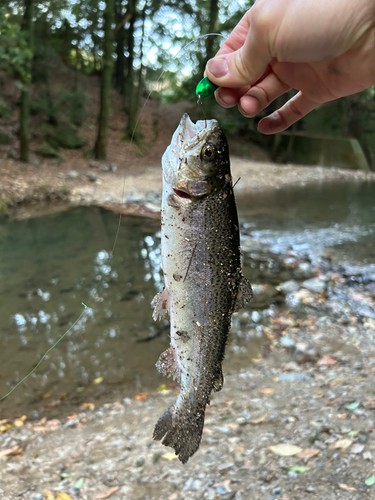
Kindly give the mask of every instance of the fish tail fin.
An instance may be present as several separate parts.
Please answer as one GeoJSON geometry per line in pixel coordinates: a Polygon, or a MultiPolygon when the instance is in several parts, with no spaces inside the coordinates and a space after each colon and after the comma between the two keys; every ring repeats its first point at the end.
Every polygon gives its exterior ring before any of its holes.
{"type": "Polygon", "coordinates": [[[161,416],[156,425],[154,430],[153,437],[156,441],[163,439],[162,444],[174,448],[175,452],[181,462],[185,464],[188,460],[197,450],[200,444],[204,424],[205,410],[205,404],[200,404],[196,402],[191,402],[185,399],[182,405],[177,408],[173,405],[161,416]]]}

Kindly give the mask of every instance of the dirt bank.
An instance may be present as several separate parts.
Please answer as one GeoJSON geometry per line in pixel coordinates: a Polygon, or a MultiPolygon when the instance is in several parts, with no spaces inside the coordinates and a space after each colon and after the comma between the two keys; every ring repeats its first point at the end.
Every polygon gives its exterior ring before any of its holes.
{"type": "Polygon", "coordinates": [[[321,323],[320,330],[311,323],[310,327],[301,325],[302,336],[309,339],[309,354],[303,359],[300,354],[302,346],[290,347],[301,336],[289,331],[289,347],[276,346],[267,359],[258,359],[252,368],[239,373],[225,374],[225,384],[222,392],[214,394],[207,416],[201,447],[187,465],[182,465],[171,451],[152,439],[152,432],[156,419],[174,400],[173,389],[140,396],[137,401],[128,399],[93,411],[83,408],[74,415],[50,422],[28,423],[0,435],[0,491],[4,500],[19,498],[27,500],[79,499],[90,500],[102,498],[138,500],[219,499],[247,500],[298,499],[328,500],[349,498],[370,499],[375,497],[375,488],[364,483],[374,474],[375,442],[375,405],[373,379],[375,369],[374,348],[364,349],[364,340],[355,345],[347,341],[353,333],[346,328],[328,330],[328,323],[321,323]],[[284,452],[293,456],[279,456],[284,452]],[[281,444],[289,446],[270,448],[281,444]]]}
{"type": "MultiPolygon", "coordinates": [[[[69,205],[99,205],[127,213],[143,213],[150,214],[159,207],[151,207],[144,209],[144,196],[149,192],[160,193],[162,181],[159,158],[148,165],[142,162],[131,167],[105,162],[95,162],[82,159],[76,163],[41,162],[37,165],[33,164],[24,165],[14,160],[0,160],[0,213],[8,213],[15,217],[26,217],[39,211],[41,201],[52,201],[51,208],[58,200],[69,205]]],[[[312,183],[346,180],[362,180],[375,181],[375,173],[318,167],[309,167],[290,165],[281,166],[273,163],[260,162],[232,157],[232,172],[234,181],[240,179],[235,188],[237,193],[251,193],[266,189],[279,188],[290,185],[304,185],[312,183]]],[[[43,210],[49,210],[45,204],[43,210]]]]}

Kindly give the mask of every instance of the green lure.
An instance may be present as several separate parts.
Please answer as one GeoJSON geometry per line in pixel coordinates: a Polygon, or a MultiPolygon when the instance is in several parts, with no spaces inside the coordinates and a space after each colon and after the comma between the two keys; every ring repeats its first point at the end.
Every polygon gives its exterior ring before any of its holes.
{"type": "Polygon", "coordinates": [[[198,99],[205,98],[213,94],[218,87],[218,86],[211,82],[208,78],[209,77],[204,77],[198,84],[196,88],[196,95],[198,99]]]}

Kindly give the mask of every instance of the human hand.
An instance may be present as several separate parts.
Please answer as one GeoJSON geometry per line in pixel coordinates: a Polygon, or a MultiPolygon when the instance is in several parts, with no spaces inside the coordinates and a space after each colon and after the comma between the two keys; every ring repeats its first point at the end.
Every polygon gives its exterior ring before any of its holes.
{"type": "Polygon", "coordinates": [[[220,87],[215,93],[216,100],[221,106],[228,108],[238,105],[239,112],[247,117],[253,117],[262,111],[274,100],[293,88],[300,91],[281,108],[259,122],[258,129],[261,133],[272,134],[283,131],[322,103],[359,92],[375,84],[375,0],[257,0],[253,7],[247,12],[217,53],[207,64],[205,73],[211,81],[220,87]]]}

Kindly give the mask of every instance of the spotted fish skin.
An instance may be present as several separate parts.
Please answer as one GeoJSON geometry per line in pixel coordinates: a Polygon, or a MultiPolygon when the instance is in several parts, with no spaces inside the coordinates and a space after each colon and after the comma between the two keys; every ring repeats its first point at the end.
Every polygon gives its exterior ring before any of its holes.
{"type": "Polygon", "coordinates": [[[188,116],[184,115],[163,157],[162,246],[162,257],[165,289],[153,299],[155,320],[169,311],[171,347],[160,356],[157,366],[160,372],[173,377],[180,385],[180,392],[175,403],[164,413],[156,424],[153,437],[174,449],[180,460],[184,463],[198,450],[202,434],[206,406],[209,402],[211,393],[221,389],[223,381],[222,366],[231,320],[231,315],[251,299],[252,294],[250,285],[241,272],[238,219],[231,178],[228,147],[224,132],[216,120],[202,121],[193,124],[188,116]]]}

